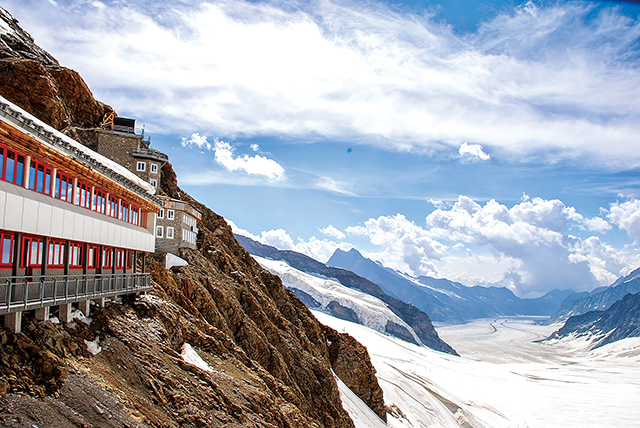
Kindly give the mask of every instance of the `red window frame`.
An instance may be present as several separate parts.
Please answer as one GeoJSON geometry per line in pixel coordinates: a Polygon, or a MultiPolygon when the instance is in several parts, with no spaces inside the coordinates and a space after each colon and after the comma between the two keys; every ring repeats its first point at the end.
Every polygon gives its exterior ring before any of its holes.
{"type": "Polygon", "coordinates": [[[26,156],[22,153],[10,148],[5,145],[0,145],[0,178],[6,181],[22,186],[24,182],[24,171],[26,160],[26,156]],[[12,169],[9,177],[7,177],[7,165],[10,158],[12,162],[12,169]]]}
{"type": "Polygon", "coordinates": [[[105,247],[102,252],[102,268],[112,268],[113,266],[113,250],[115,249],[111,248],[105,247]]]}
{"type": "Polygon", "coordinates": [[[0,267],[12,267],[13,261],[13,256],[15,236],[11,233],[6,233],[2,232],[0,235],[0,267]]]}
{"type": "Polygon", "coordinates": [[[104,214],[106,213],[107,197],[107,192],[95,187],[93,200],[92,205],[92,209],[97,212],[104,214]]]}
{"type": "Polygon", "coordinates": [[[72,268],[83,268],[83,244],[71,242],[69,245],[69,266],[72,268]]]}
{"type": "Polygon", "coordinates": [[[116,265],[116,269],[122,269],[124,268],[125,258],[125,250],[123,249],[115,249],[116,255],[116,261],[115,259],[116,265]]]}
{"type": "Polygon", "coordinates": [[[39,237],[24,236],[22,242],[21,268],[29,268],[27,267],[36,268],[42,266],[42,257],[44,246],[43,239],[39,237]]]}
{"type": "Polygon", "coordinates": [[[108,203],[107,215],[114,218],[118,218],[119,210],[119,200],[120,199],[115,196],[109,194],[108,203]]]}
{"type": "Polygon", "coordinates": [[[53,169],[47,165],[31,158],[29,169],[29,183],[28,188],[39,193],[50,195],[52,182],[53,169]]]}
{"type": "Polygon", "coordinates": [[[94,269],[98,267],[99,265],[99,260],[100,250],[99,246],[91,245],[90,244],[88,249],[87,256],[87,267],[90,268],[94,269]]]}
{"type": "Polygon", "coordinates": [[[78,201],[77,205],[91,210],[92,198],[92,186],[78,180],[76,187],[78,190],[78,198],[77,196],[78,201]]]}
{"type": "Polygon", "coordinates": [[[53,197],[59,199],[66,201],[70,203],[73,203],[74,190],[73,188],[74,178],[60,171],[57,170],[54,184],[54,188],[53,197]]]}
{"type": "Polygon", "coordinates": [[[47,263],[47,267],[54,268],[64,268],[65,241],[53,239],[49,241],[48,248],[47,263]]]}

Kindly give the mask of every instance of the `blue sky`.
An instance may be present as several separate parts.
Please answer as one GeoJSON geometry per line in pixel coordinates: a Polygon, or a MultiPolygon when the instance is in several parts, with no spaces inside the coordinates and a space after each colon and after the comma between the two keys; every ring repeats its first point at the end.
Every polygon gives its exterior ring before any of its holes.
{"type": "Polygon", "coordinates": [[[594,289],[640,265],[640,43],[640,6],[634,2],[520,1],[349,1],[321,0],[309,2],[175,1],[0,0],[30,34],[63,64],[80,72],[97,98],[113,106],[121,116],[135,117],[151,136],[153,146],[168,153],[184,189],[232,222],[236,230],[277,247],[298,250],[325,262],[336,248],[357,248],[367,256],[409,274],[451,278],[468,285],[502,285],[522,296],[535,296],[555,288],[594,289]]]}

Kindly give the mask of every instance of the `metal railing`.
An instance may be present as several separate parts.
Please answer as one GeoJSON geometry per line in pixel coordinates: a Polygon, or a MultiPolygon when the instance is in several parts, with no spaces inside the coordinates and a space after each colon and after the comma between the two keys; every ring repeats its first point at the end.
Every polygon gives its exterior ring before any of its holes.
{"type": "Polygon", "coordinates": [[[124,274],[102,274],[55,276],[17,276],[0,278],[0,315],[15,312],[23,311],[100,298],[111,297],[144,291],[152,289],[150,275],[146,273],[128,273],[124,274]]]}

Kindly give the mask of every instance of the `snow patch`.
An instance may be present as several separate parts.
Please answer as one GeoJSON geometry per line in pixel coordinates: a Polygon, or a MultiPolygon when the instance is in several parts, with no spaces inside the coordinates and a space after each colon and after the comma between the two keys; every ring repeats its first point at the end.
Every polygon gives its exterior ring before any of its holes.
{"type": "Polygon", "coordinates": [[[187,261],[175,255],[170,253],[166,253],[165,260],[165,269],[169,269],[173,267],[175,267],[188,266],[189,264],[187,261]]]}
{"type": "Polygon", "coordinates": [[[338,385],[343,407],[347,412],[353,421],[356,428],[384,428],[388,425],[377,415],[352,391],[340,379],[332,370],[333,375],[338,385]]]}
{"type": "Polygon", "coordinates": [[[74,308],[75,309],[72,309],[71,315],[72,319],[80,321],[84,323],[85,324],[90,325],[92,321],[92,318],[86,317],[83,312],[74,308]]]}
{"type": "Polygon", "coordinates": [[[187,363],[195,366],[205,371],[209,372],[213,372],[213,370],[200,356],[193,348],[190,344],[184,343],[182,347],[181,354],[183,360],[187,363]]]}
{"type": "Polygon", "coordinates": [[[100,345],[99,344],[99,337],[98,335],[94,341],[90,341],[84,340],[85,343],[87,347],[88,352],[95,356],[96,355],[102,351],[102,349],[100,345]]]}

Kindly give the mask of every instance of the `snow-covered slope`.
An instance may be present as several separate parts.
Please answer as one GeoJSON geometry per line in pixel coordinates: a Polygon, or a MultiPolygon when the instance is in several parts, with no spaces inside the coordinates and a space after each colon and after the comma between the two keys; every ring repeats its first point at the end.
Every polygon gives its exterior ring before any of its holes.
{"type": "Polygon", "coordinates": [[[537,325],[534,319],[513,318],[480,320],[464,325],[440,327],[438,332],[461,353],[462,357],[455,357],[406,343],[359,325],[335,318],[315,310],[314,315],[323,323],[353,336],[368,348],[380,384],[384,391],[385,403],[393,411],[388,416],[388,426],[393,428],[446,427],[500,428],[505,427],[539,428],[560,427],[566,428],[635,427],[640,419],[640,378],[636,375],[640,359],[640,342],[633,340],[611,344],[594,351],[582,350],[578,343],[567,342],[554,344],[535,342],[558,327],[537,325]]]}
{"type": "Polygon", "coordinates": [[[254,259],[267,270],[280,277],[285,287],[292,290],[310,307],[319,309],[327,313],[365,325],[379,332],[399,336],[404,339],[408,334],[414,343],[422,344],[411,327],[400,318],[383,302],[377,298],[359,291],[344,286],[335,280],[312,275],[301,271],[290,266],[284,261],[275,261],[253,255],[254,259]],[[404,333],[394,334],[395,330],[403,331],[399,329],[404,329],[404,333]]]}

